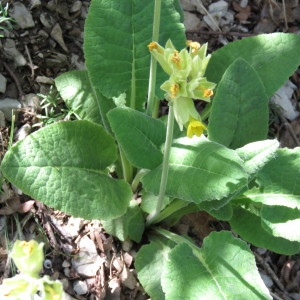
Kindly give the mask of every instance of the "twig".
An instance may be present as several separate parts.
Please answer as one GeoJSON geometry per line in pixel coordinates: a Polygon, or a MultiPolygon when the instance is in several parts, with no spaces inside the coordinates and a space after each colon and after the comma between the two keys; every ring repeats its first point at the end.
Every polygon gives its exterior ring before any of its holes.
{"type": "Polygon", "coordinates": [[[232,36],[243,37],[256,36],[257,34],[246,33],[234,32],[221,32],[209,30],[208,31],[202,30],[188,30],[187,29],[186,34],[196,34],[201,35],[205,34],[210,35],[217,35],[232,36]]]}
{"type": "Polygon", "coordinates": [[[19,93],[19,97],[21,101],[22,106],[24,106],[24,102],[25,98],[24,95],[25,95],[22,89],[19,81],[16,75],[8,65],[4,61],[3,64],[5,68],[14,81],[17,87],[19,93]]]}
{"type": "Polygon", "coordinates": [[[31,71],[31,77],[34,78],[35,74],[34,75],[34,70],[38,68],[38,66],[37,66],[32,63],[32,61],[29,50],[28,49],[27,45],[25,45],[25,48],[26,52],[29,62],[27,65],[30,67],[31,71]]]}

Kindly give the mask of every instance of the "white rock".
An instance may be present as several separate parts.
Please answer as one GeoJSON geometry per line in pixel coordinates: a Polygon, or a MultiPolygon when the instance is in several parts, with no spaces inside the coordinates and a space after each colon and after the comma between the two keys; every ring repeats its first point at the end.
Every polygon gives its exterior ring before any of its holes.
{"type": "Polygon", "coordinates": [[[200,28],[201,22],[199,18],[194,14],[186,11],[184,11],[184,25],[185,23],[186,30],[198,30],[200,28]]]}
{"type": "Polygon", "coordinates": [[[84,295],[88,293],[88,287],[85,281],[76,280],[73,284],[73,288],[76,293],[76,294],[80,295],[84,295]]]}
{"type": "Polygon", "coordinates": [[[27,62],[25,58],[16,48],[16,46],[14,40],[10,39],[6,39],[6,40],[3,46],[3,50],[7,56],[13,59],[17,67],[18,66],[24,66],[28,63],[27,62]]]}
{"type": "Polygon", "coordinates": [[[206,12],[205,11],[204,7],[202,3],[202,1],[198,0],[181,0],[181,5],[183,9],[183,10],[190,11],[198,11],[200,13],[205,15],[206,12]]]}
{"type": "Polygon", "coordinates": [[[31,131],[31,126],[28,124],[24,124],[17,132],[15,135],[15,140],[18,141],[25,139],[29,134],[31,131]]]}
{"type": "Polygon", "coordinates": [[[6,90],[6,86],[7,80],[0,72],[0,93],[5,93],[6,90]]]}
{"type": "Polygon", "coordinates": [[[21,104],[18,100],[10,98],[5,98],[0,100],[0,110],[4,113],[6,120],[11,121],[12,119],[12,110],[21,108],[21,104]]]}
{"type": "Polygon", "coordinates": [[[216,14],[217,13],[222,15],[220,16],[224,16],[228,10],[228,3],[222,0],[221,1],[215,2],[209,5],[208,11],[212,14],[216,14]]]}
{"type": "Polygon", "coordinates": [[[229,23],[233,16],[234,15],[225,17],[228,12],[228,3],[222,0],[211,4],[208,9],[209,15],[205,15],[203,19],[209,27],[213,30],[219,30],[218,26],[220,25],[220,21],[222,21],[222,25],[227,24],[229,23]],[[230,19],[227,22],[226,19],[230,19]]]}
{"type": "Polygon", "coordinates": [[[68,50],[64,42],[62,34],[62,30],[59,24],[60,23],[56,23],[52,29],[50,35],[64,50],[64,51],[68,52],[68,50]]]}
{"type": "Polygon", "coordinates": [[[44,76],[37,76],[36,78],[36,82],[50,85],[54,85],[55,82],[54,79],[44,76]]]}
{"type": "Polygon", "coordinates": [[[283,116],[289,120],[291,121],[298,117],[299,115],[299,111],[298,113],[292,104],[291,99],[293,94],[297,87],[290,81],[288,80],[285,84],[285,85],[280,88],[271,98],[270,100],[271,102],[279,107],[283,116]]]}
{"type": "Polygon", "coordinates": [[[10,16],[14,18],[18,26],[23,29],[27,28],[31,28],[35,26],[35,24],[34,22],[31,14],[24,5],[20,2],[14,2],[13,4],[13,8],[9,10],[10,16]]]}
{"type": "Polygon", "coordinates": [[[72,259],[72,266],[77,273],[82,276],[87,277],[91,277],[96,276],[96,274],[100,267],[105,261],[105,259],[100,257],[97,252],[96,248],[92,240],[86,236],[84,236],[80,241],[79,246],[80,250],[76,257],[72,259]]]}

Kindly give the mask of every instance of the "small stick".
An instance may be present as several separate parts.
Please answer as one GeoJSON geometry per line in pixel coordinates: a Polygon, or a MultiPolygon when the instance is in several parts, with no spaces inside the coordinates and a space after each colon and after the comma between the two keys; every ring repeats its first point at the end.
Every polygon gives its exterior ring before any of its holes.
{"type": "Polygon", "coordinates": [[[31,71],[31,77],[34,78],[35,74],[34,75],[34,70],[38,68],[37,66],[32,63],[32,61],[29,50],[28,49],[27,45],[25,45],[25,48],[27,56],[29,61],[28,66],[30,67],[31,71]]]}
{"type": "Polygon", "coordinates": [[[243,37],[256,36],[257,34],[246,33],[234,32],[222,32],[207,30],[209,31],[201,30],[190,30],[186,31],[186,34],[191,34],[206,35],[204,34],[211,35],[217,35],[232,36],[243,37]]]}
{"type": "Polygon", "coordinates": [[[3,64],[5,68],[10,75],[13,79],[17,87],[19,94],[20,99],[22,103],[23,106],[25,98],[24,95],[25,95],[22,89],[19,81],[16,75],[11,69],[4,61],[3,64]]]}

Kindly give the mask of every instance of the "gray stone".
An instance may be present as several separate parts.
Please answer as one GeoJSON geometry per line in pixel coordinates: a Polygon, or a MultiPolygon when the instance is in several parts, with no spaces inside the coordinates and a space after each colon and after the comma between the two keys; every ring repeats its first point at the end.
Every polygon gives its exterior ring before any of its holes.
{"type": "Polygon", "coordinates": [[[20,2],[14,2],[13,4],[13,8],[9,10],[10,16],[14,18],[18,26],[23,29],[27,28],[31,28],[35,26],[33,19],[31,14],[24,5],[20,2]]]}
{"type": "Polygon", "coordinates": [[[47,13],[42,13],[39,18],[40,18],[40,20],[44,27],[48,28],[49,30],[53,25],[54,27],[55,21],[55,20],[52,16],[47,13]]]}
{"type": "Polygon", "coordinates": [[[3,50],[7,56],[13,59],[17,67],[18,66],[24,66],[28,63],[27,62],[25,58],[16,48],[16,46],[14,40],[10,39],[6,39],[6,40],[3,46],[3,50]]]}
{"type": "Polygon", "coordinates": [[[7,80],[0,72],[0,93],[5,93],[6,90],[6,86],[7,80]]]}
{"type": "Polygon", "coordinates": [[[64,51],[68,52],[68,49],[65,44],[63,38],[62,34],[62,30],[59,24],[57,22],[52,29],[50,36],[62,47],[64,51]]]}
{"type": "Polygon", "coordinates": [[[186,29],[186,30],[190,31],[189,30],[193,31],[194,30],[199,30],[201,25],[201,22],[199,18],[194,14],[186,11],[184,11],[184,22],[186,29]]]}
{"type": "Polygon", "coordinates": [[[5,128],[6,126],[5,117],[4,113],[0,110],[0,127],[5,128]]]}
{"type": "Polygon", "coordinates": [[[81,10],[82,4],[82,2],[78,0],[79,1],[75,1],[70,9],[70,13],[75,13],[81,10]]]}
{"type": "Polygon", "coordinates": [[[11,121],[12,119],[12,110],[13,110],[21,108],[21,104],[18,100],[9,98],[5,98],[0,100],[0,110],[4,113],[6,120],[11,121]]]}

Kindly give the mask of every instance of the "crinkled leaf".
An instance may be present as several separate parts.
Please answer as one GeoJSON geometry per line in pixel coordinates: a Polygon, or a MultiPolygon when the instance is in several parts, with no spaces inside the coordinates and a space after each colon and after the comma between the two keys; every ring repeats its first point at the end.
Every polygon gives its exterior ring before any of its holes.
{"type": "Polygon", "coordinates": [[[105,169],[115,161],[117,156],[117,150],[113,138],[100,126],[87,121],[68,121],[53,124],[37,131],[15,145],[6,153],[1,165],[1,170],[6,178],[18,187],[25,193],[49,206],[72,215],[88,219],[108,219],[115,218],[125,213],[132,195],[130,187],[125,181],[114,179],[108,176],[105,169]]]}
{"type": "Polygon", "coordinates": [[[223,299],[260,299],[264,300],[268,299],[272,299],[259,274],[256,265],[254,257],[246,243],[241,240],[234,238],[230,232],[223,231],[221,232],[214,232],[204,239],[203,245],[201,249],[191,248],[187,243],[181,243],[169,252],[168,258],[162,272],[162,287],[166,295],[165,300],[181,299],[202,300],[212,299],[216,300],[223,299]]]}
{"type": "Polygon", "coordinates": [[[163,122],[159,119],[155,119],[135,110],[128,108],[116,108],[108,113],[108,118],[112,129],[118,142],[125,153],[128,160],[135,166],[139,168],[153,169],[154,168],[161,164],[163,156],[161,150],[161,146],[165,140],[166,128],[163,122]]]}
{"type": "Polygon", "coordinates": [[[270,160],[275,157],[277,150],[279,146],[279,142],[276,140],[266,140],[250,143],[241,148],[235,150],[244,162],[244,167],[250,175],[257,172],[270,160]]]}
{"type": "MultiPolygon", "coordinates": [[[[175,140],[172,146],[169,163],[169,171],[166,190],[166,196],[175,197],[188,201],[199,203],[210,200],[221,199],[238,190],[247,184],[248,175],[243,168],[243,162],[234,151],[214,142],[208,140],[203,136],[200,138],[182,138],[175,140]]],[[[161,176],[161,165],[147,174],[142,180],[145,189],[157,195],[159,191],[161,176]]]]}
{"type": "Polygon", "coordinates": [[[265,93],[263,84],[261,80],[253,67],[243,59],[238,58],[230,65],[224,74],[220,82],[212,104],[211,114],[209,120],[208,132],[210,140],[215,141],[233,149],[237,148],[256,141],[266,139],[268,130],[269,109],[268,108],[268,98],[265,93]]]}
{"type": "MultiPolygon", "coordinates": [[[[300,36],[295,34],[279,33],[274,33],[270,34],[264,34],[253,37],[249,37],[229,44],[218,50],[213,53],[206,72],[207,79],[218,84],[226,69],[238,58],[242,58],[247,61],[258,74],[262,81],[266,91],[267,97],[271,97],[286,81],[289,76],[295,71],[300,64],[299,47],[300,49],[300,36]]],[[[254,86],[252,92],[257,90],[254,86]]],[[[242,74],[242,76],[247,76],[247,74],[242,74]]]]}
{"type": "MultiPolygon", "coordinates": [[[[107,97],[118,97],[121,93],[126,92],[127,96],[127,106],[143,111],[146,100],[149,76],[150,55],[147,45],[151,42],[152,36],[154,1],[142,0],[111,1],[109,0],[93,0],[91,4],[85,26],[84,48],[86,63],[92,83],[96,87],[107,97]]],[[[160,33],[159,42],[164,45],[169,38],[173,41],[174,45],[180,48],[185,47],[185,33],[181,16],[182,12],[177,0],[166,0],[162,2],[162,12],[163,20],[160,26],[160,33]]],[[[165,79],[167,75],[160,70],[157,77],[157,92],[162,99],[164,93],[158,88],[165,79]]]]}

